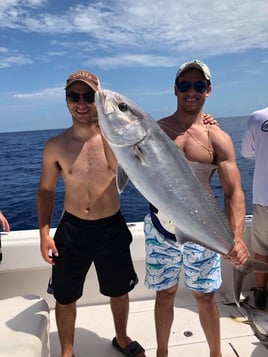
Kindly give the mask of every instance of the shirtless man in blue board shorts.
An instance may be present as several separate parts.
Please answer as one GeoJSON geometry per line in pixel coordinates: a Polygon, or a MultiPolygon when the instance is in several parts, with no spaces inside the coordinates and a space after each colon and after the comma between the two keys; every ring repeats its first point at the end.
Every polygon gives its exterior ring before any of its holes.
{"type": "MultiPolygon", "coordinates": [[[[178,246],[174,233],[174,228],[164,212],[160,212],[150,204],[150,213],[145,217],[144,228],[146,239],[146,278],[145,283],[147,287],[156,291],[155,314],[157,349],[156,357],[167,357],[169,336],[173,320],[173,307],[182,265],[184,269],[185,284],[192,292],[198,306],[200,321],[208,343],[211,357],[221,357],[220,330],[219,316],[215,299],[215,291],[221,286],[220,255],[194,243],[186,243],[182,249],[178,246]]],[[[206,126],[203,121],[202,107],[211,90],[211,76],[209,68],[201,61],[195,60],[183,64],[178,70],[175,78],[174,93],[177,99],[177,109],[174,114],[158,121],[159,125],[184,153],[189,161],[217,165],[219,177],[224,191],[225,212],[233,230],[234,247],[227,257],[235,264],[242,264],[248,259],[248,250],[242,240],[245,215],[245,208],[244,197],[241,187],[239,171],[236,164],[233,144],[228,134],[224,132],[216,125],[206,126]]],[[[210,170],[206,175],[209,182],[210,170]]]]}
{"type": "MultiPolygon", "coordinates": [[[[243,157],[255,160],[255,164],[253,182],[253,218],[251,234],[251,247],[255,254],[255,259],[268,263],[268,183],[267,185],[268,177],[268,106],[251,114],[248,120],[246,129],[241,144],[241,153],[243,157]]],[[[254,288],[255,306],[260,309],[265,309],[267,301],[267,290],[268,274],[264,273],[255,273],[256,283],[256,288],[254,288]]]]}
{"type": "MultiPolygon", "coordinates": [[[[128,292],[134,288],[138,280],[134,270],[130,252],[131,234],[120,211],[120,202],[115,180],[115,175],[106,161],[102,138],[99,130],[97,114],[95,104],[95,93],[99,87],[99,81],[95,75],[86,71],[77,71],[68,77],[65,89],[67,106],[72,118],[72,126],[58,135],[49,139],[44,148],[41,172],[37,195],[37,203],[42,255],[45,261],[52,265],[52,278],[49,285],[48,291],[53,293],[56,300],[56,306],[55,310],[58,332],[61,345],[61,357],[73,357],[73,346],[75,329],[76,309],[76,302],[82,295],[84,282],[90,266],[94,263],[97,273],[101,293],[110,297],[110,303],[113,316],[116,335],[112,342],[114,347],[124,355],[140,357],[145,357],[144,349],[136,341],[132,341],[127,334],[127,325],[129,306],[128,292]],[[57,228],[54,239],[49,234],[56,184],[60,174],[63,179],[65,192],[64,197],[64,213],[57,228]],[[48,255],[52,250],[53,256],[48,255]]],[[[90,346],[88,346],[88,356],[90,356],[90,346]]]]}

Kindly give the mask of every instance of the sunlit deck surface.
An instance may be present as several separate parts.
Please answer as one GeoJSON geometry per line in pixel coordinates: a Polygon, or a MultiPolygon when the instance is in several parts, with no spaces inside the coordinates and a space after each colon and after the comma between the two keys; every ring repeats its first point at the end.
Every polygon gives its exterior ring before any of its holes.
{"type": "MultiPolygon", "coordinates": [[[[111,343],[114,333],[113,322],[109,304],[104,304],[78,308],[74,351],[76,357],[113,357],[122,356],[122,354],[115,350],[111,343]]],[[[268,349],[259,340],[254,334],[253,330],[243,315],[243,308],[238,309],[236,306],[227,304],[223,296],[218,293],[217,300],[220,316],[222,352],[224,357],[238,356],[243,357],[261,357],[268,356],[268,349]]],[[[169,357],[188,356],[208,357],[209,353],[204,334],[199,323],[197,308],[194,301],[190,295],[176,296],[174,322],[172,328],[169,344],[169,357]]],[[[145,348],[147,357],[156,357],[156,345],[154,325],[154,298],[142,301],[134,301],[130,303],[130,311],[128,329],[128,333],[131,338],[136,340],[145,348]]],[[[50,331],[51,357],[60,356],[60,349],[55,322],[54,311],[51,311],[51,327],[50,331]]]]}

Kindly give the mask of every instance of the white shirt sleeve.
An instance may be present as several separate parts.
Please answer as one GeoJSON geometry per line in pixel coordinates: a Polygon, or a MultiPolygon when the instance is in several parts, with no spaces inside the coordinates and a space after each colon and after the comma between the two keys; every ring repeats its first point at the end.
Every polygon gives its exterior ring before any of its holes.
{"type": "Polygon", "coordinates": [[[263,109],[256,111],[250,115],[247,123],[247,127],[244,134],[241,144],[241,155],[246,158],[250,159],[254,159],[253,191],[253,203],[268,206],[268,187],[267,183],[268,177],[268,107],[263,109]]]}
{"type": "Polygon", "coordinates": [[[254,121],[251,115],[248,120],[247,127],[244,133],[241,144],[241,155],[245,158],[251,159],[255,159],[256,155],[255,152],[255,128],[254,121]]]}

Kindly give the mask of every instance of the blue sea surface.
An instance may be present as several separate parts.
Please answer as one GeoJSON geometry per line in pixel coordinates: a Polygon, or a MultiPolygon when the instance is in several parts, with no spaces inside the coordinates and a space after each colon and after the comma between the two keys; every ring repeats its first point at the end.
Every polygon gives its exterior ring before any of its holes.
{"type": "MultiPolygon", "coordinates": [[[[0,133],[1,150],[0,153],[0,208],[8,219],[12,230],[16,230],[37,229],[36,195],[36,191],[40,173],[43,147],[48,138],[57,134],[64,129],[52,130],[28,131],[21,132],[0,133]]],[[[235,117],[233,118],[221,118],[217,119],[221,128],[229,133],[233,139],[238,166],[241,174],[242,186],[245,194],[247,214],[252,214],[252,183],[254,166],[254,162],[241,157],[240,152],[240,147],[242,136],[246,126],[247,117],[235,117]]],[[[128,184],[121,196],[121,208],[127,222],[134,222],[141,221],[148,212],[148,205],[146,200],[139,193],[131,183],[128,184]]],[[[62,212],[63,197],[64,193],[62,180],[60,179],[57,186],[57,192],[55,198],[55,206],[51,226],[55,228],[62,212]]],[[[218,201],[221,208],[223,208],[223,198],[220,184],[217,175],[212,178],[212,189],[218,201]]]]}

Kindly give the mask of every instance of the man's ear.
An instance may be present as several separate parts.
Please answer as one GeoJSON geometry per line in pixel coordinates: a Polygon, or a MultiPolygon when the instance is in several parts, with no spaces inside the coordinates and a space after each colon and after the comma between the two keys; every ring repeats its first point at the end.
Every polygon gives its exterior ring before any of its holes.
{"type": "Polygon", "coordinates": [[[176,84],[174,84],[174,94],[177,98],[178,93],[178,90],[176,84]]]}
{"type": "Polygon", "coordinates": [[[206,91],[206,97],[209,97],[211,93],[212,89],[212,88],[213,87],[209,86],[206,91]]]}

